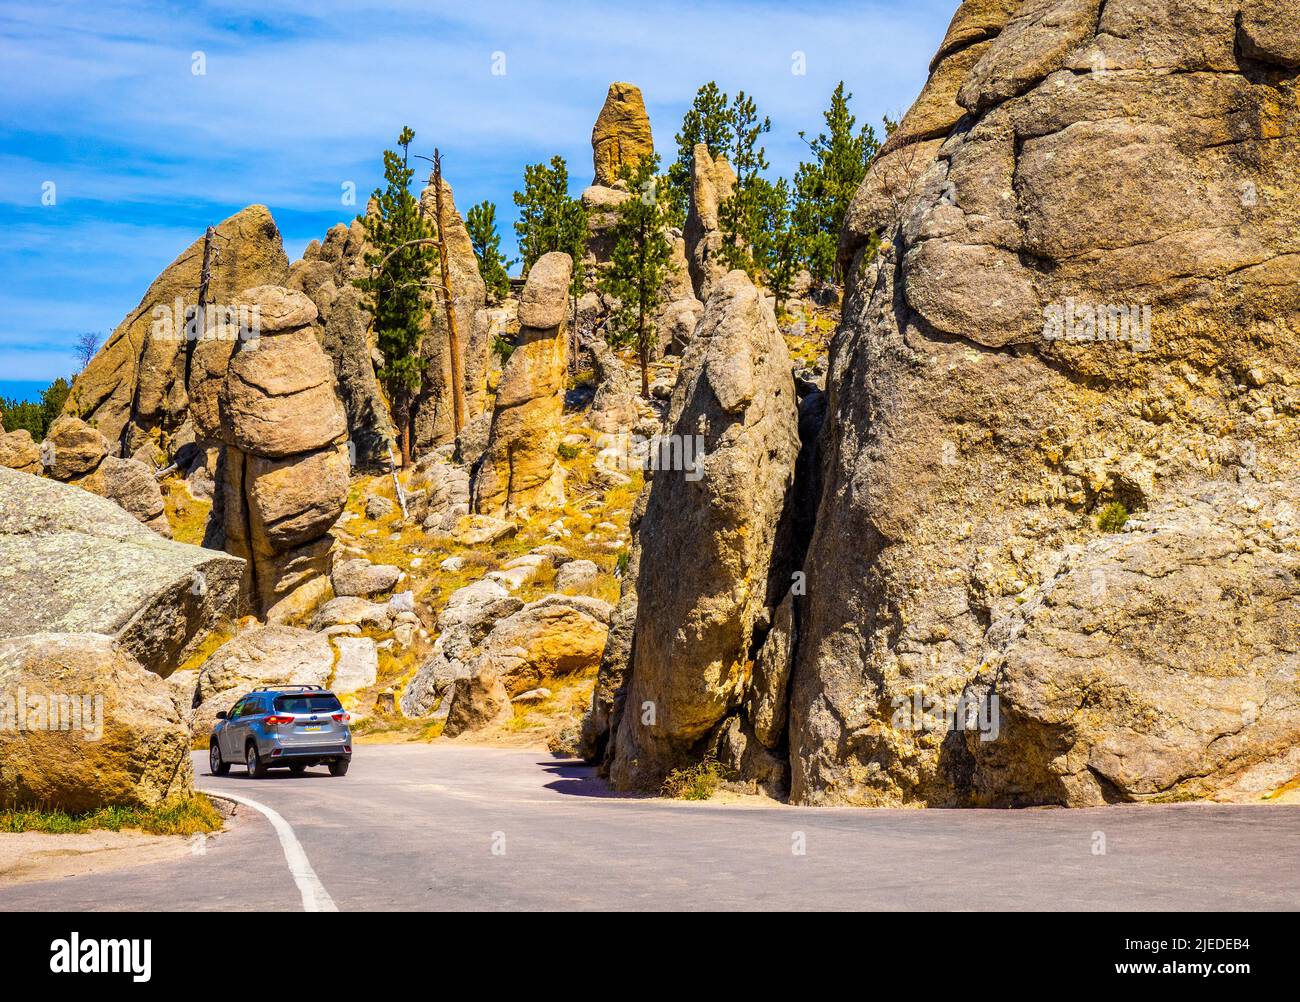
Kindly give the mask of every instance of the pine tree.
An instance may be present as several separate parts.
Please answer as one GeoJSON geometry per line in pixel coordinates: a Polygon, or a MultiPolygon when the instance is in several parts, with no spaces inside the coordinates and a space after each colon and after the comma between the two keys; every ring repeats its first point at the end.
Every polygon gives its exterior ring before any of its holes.
{"type": "Polygon", "coordinates": [[[510,289],[507,268],[514,263],[505,260],[500,251],[500,239],[495,220],[495,206],[489,199],[469,208],[466,220],[467,228],[479,266],[480,274],[485,283],[489,297],[494,302],[500,302],[508,297],[510,289]]]}
{"type": "Polygon", "coordinates": [[[649,397],[649,361],[656,334],[653,316],[661,301],[661,291],[672,267],[671,250],[665,231],[669,222],[669,204],[658,196],[656,172],[659,162],[658,155],[643,159],[635,168],[627,165],[621,174],[633,195],[619,206],[613,232],[613,249],[609,266],[600,278],[600,290],[620,304],[607,321],[607,339],[615,348],[635,344],[640,364],[643,397],[649,397]]]}
{"type": "Polygon", "coordinates": [[[823,114],[829,134],[823,132],[810,141],[803,131],[798,134],[808,145],[815,159],[799,166],[795,176],[795,199],[793,225],[803,244],[805,265],[814,281],[830,281],[834,276],[839,234],[852,199],[880,145],[874,129],[868,124],[854,134],[855,118],[847,108],[853,94],[846,94],[842,80],[833,93],[830,106],[823,114]]]}
{"type": "Polygon", "coordinates": [[[766,273],[767,285],[774,297],[776,310],[779,315],[790,295],[795,277],[806,255],[805,241],[795,227],[791,207],[791,197],[788,182],[783,177],[772,187],[767,203],[766,235],[762,250],[763,258],[762,263],[766,273]]]}
{"type": "Polygon", "coordinates": [[[754,100],[741,90],[732,103],[729,114],[731,135],[728,156],[737,179],[731,195],[719,208],[719,223],[724,235],[721,257],[730,267],[744,269],[756,280],[764,268],[764,254],[760,247],[765,235],[764,225],[770,213],[774,196],[772,185],[760,175],[769,167],[764,147],[759,144],[760,137],[771,130],[770,119],[765,116],[760,121],[754,100]]]}
{"type": "Polygon", "coordinates": [[[365,257],[369,272],[355,283],[367,296],[366,307],[372,315],[377,347],[384,360],[377,374],[388,396],[398,434],[403,466],[411,461],[412,403],[422,384],[421,342],[428,325],[427,312],[431,306],[428,290],[438,263],[434,225],[421,213],[419,202],[409,189],[415,171],[409,167],[409,147],[415,136],[412,130],[404,127],[397,141],[401,151],[386,150],[384,156],[386,186],[372,193],[372,209],[360,218],[372,248],[365,257]]]}
{"type": "Polygon", "coordinates": [[[691,181],[695,144],[705,144],[714,158],[725,152],[731,139],[731,113],[728,107],[728,96],[720,90],[715,82],[711,81],[698,89],[692,105],[683,118],[682,129],[675,137],[678,150],[677,159],[668,167],[666,181],[661,187],[660,197],[666,201],[665,210],[671,226],[681,226],[685,219],[690,196],[691,181]]]}
{"type": "Polygon", "coordinates": [[[586,239],[586,212],[580,201],[569,197],[567,164],[561,156],[554,156],[549,164],[526,165],[524,177],[524,192],[515,192],[513,198],[520,211],[520,218],[514,225],[518,236],[525,274],[543,254],[555,251],[569,253],[574,259],[574,275],[577,282],[586,239]]]}

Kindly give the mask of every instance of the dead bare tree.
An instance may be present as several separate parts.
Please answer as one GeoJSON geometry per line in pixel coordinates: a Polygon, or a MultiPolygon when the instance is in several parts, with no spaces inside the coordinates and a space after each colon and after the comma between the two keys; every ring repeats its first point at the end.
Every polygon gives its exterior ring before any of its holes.
{"type": "Polygon", "coordinates": [[[464,423],[464,399],[460,353],[454,304],[450,284],[447,248],[445,234],[440,151],[435,147],[433,162],[433,183],[435,195],[436,224],[443,302],[447,322],[453,410],[453,426],[455,435],[459,435],[464,423]]]}
{"type": "Polygon", "coordinates": [[[79,335],[74,347],[75,354],[80,364],[79,371],[85,369],[96,354],[101,341],[99,333],[87,332],[79,335]]]}

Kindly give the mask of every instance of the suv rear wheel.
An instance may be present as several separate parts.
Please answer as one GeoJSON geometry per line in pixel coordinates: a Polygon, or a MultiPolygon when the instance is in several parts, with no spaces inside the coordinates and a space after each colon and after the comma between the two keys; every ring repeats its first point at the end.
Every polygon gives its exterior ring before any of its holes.
{"type": "Polygon", "coordinates": [[[210,744],[210,771],[212,775],[219,776],[223,776],[228,774],[230,769],[229,763],[224,762],[221,756],[220,750],[217,742],[214,739],[210,744]]]}
{"type": "Polygon", "coordinates": [[[263,764],[259,755],[255,744],[251,743],[247,746],[246,755],[246,764],[248,775],[252,778],[262,778],[266,775],[267,767],[263,764]]]}
{"type": "Polygon", "coordinates": [[[331,776],[340,777],[346,775],[350,764],[349,760],[344,759],[332,761],[327,765],[331,776]]]}

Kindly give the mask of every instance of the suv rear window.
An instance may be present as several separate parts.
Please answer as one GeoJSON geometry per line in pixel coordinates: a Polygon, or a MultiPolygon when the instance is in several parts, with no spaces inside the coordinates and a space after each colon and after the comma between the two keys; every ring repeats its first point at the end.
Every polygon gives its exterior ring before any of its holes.
{"type": "Polygon", "coordinates": [[[275,701],[276,711],[293,714],[331,712],[342,709],[341,704],[334,694],[311,694],[309,695],[287,695],[277,697],[275,701]]]}

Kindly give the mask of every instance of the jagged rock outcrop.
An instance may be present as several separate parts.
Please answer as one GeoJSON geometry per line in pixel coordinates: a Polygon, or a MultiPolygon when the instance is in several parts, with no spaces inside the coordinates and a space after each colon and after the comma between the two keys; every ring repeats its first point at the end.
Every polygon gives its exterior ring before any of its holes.
{"type": "Polygon", "coordinates": [[[110,454],[112,446],[97,430],[77,417],[64,414],[54,421],[38,451],[40,462],[37,470],[54,479],[69,483],[109,499],[165,538],[171,538],[172,532],[166,516],[163,495],[152,468],[136,459],[120,459],[110,454]]]}
{"type": "Polygon", "coordinates": [[[622,789],[656,789],[670,769],[680,766],[744,698],[758,631],[791,582],[769,580],[777,531],[790,492],[799,447],[797,409],[789,356],[770,307],[743,272],[734,271],[718,282],[694,340],[687,350],[671,401],[668,424],[676,441],[690,442],[691,462],[659,463],[638,533],[640,556],[636,589],[637,612],[626,701],[611,750],[610,777],[622,789]]]}
{"type": "Polygon", "coordinates": [[[316,306],[303,293],[266,285],[244,292],[246,302],[263,305],[260,338],[239,344],[229,363],[220,394],[220,435],[224,444],[219,465],[220,499],[213,513],[223,531],[224,549],[247,560],[244,589],[253,610],[276,621],[309,607],[327,591],[333,538],[328,532],[344,509],[349,482],[346,416],[336,392],[333,366],[315,336],[316,306]]]}
{"type": "Polygon", "coordinates": [[[400,703],[403,714],[413,717],[426,716],[446,696],[452,683],[473,673],[475,649],[486,637],[497,620],[513,615],[523,607],[523,602],[512,596],[502,584],[483,578],[454,592],[439,616],[437,624],[439,633],[430,656],[421,666],[404,691],[400,703]]]}
{"type": "Polygon", "coordinates": [[[708,302],[714,284],[726,274],[727,268],[720,256],[724,240],[719,221],[719,205],[731,195],[737,178],[724,156],[712,157],[706,145],[697,143],[693,152],[690,198],[683,233],[683,250],[696,300],[708,302]]]}
{"type": "MultiPolygon", "coordinates": [[[[74,382],[64,412],[84,418],[109,440],[113,455],[130,456],[145,446],[154,446],[171,458],[194,438],[188,420],[187,367],[196,341],[185,336],[186,310],[196,307],[205,242],[201,236],[155,279],[136,308],[122,322],[74,382]]],[[[240,291],[253,286],[285,283],[289,265],[274,221],[265,205],[251,205],[216,226],[207,303],[220,307],[233,306],[240,291]]]]}
{"type": "Polygon", "coordinates": [[[584,345],[592,359],[598,387],[593,398],[589,418],[592,428],[603,434],[612,435],[630,432],[640,420],[640,412],[635,389],[626,369],[602,337],[594,336],[585,340],[584,345]]]}
{"type": "Polygon", "coordinates": [[[167,683],[143,667],[113,638],[95,633],[39,633],[0,641],[0,803],[81,814],[105,807],[157,807],[193,794],[190,734],[168,692],[167,683]]]}
{"type": "Polygon", "coordinates": [[[606,187],[613,186],[624,166],[636,166],[643,158],[653,155],[654,147],[650,124],[640,89],[631,83],[615,82],[610,85],[605,101],[592,131],[593,160],[595,174],[593,184],[606,187]]]}
{"type": "Polygon", "coordinates": [[[388,446],[395,439],[390,416],[376,376],[377,353],[370,327],[372,317],[364,307],[364,295],[353,283],[366,273],[365,256],[369,248],[364,227],[358,218],[349,223],[332,226],[323,241],[309,244],[300,260],[291,264],[287,287],[305,293],[316,305],[323,334],[322,346],[333,363],[338,392],[344,406],[356,466],[366,468],[388,468],[388,446]]]}
{"type": "MultiPolygon", "coordinates": [[[[464,397],[464,418],[467,423],[484,412],[487,402],[487,367],[491,348],[490,315],[486,308],[486,286],[481,276],[466,225],[454,204],[451,187],[442,178],[442,219],[437,216],[435,191],[431,183],[421,194],[421,209],[442,231],[447,251],[447,261],[461,367],[461,381],[464,397]]],[[[423,386],[413,405],[414,443],[420,453],[453,441],[457,435],[454,425],[451,357],[446,313],[439,295],[430,311],[430,328],[424,339],[423,352],[426,364],[423,386]]]]}
{"type": "Polygon", "coordinates": [[[470,492],[469,472],[464,467],[442,461],[436,452],[420,458],[409,482],[412,495],[408,502],[414,515],[428,532],[439,534],[450,534],[454,532],[460,520],[469,514],[470,492]]]}
{"type": "Polygon", "coordinates": [[[1295,616],[1291,544],[1249,539],[1273,528],[1241,526],[1240,507],[1294,505],[1300,397],[1300,237],[1292,224],[1299,208],[1300,124],[1291,43],[1263,27],[1295,16],[1276,4],[980,3],[963,3],[910,125],[868,172],[842,236],[843,260],[855,262],[828,378],[822,496],[809,552],[790,707],[792,799],[813,804],[1093,803],[1174,794],[1257,793],[1293,773],[1295,616]],[[999,694],[1004,716],[996,739],[982,741],[959,711],[963,695],[999,694]],[[898,204],[882,197],[891,158],[910,148],[924,164],[898,204]],[[1132,531],[1097,543],[1096,512],[1115,501],[1140,515],[1132,531]],[[967,734],[913,719],[916,706],[937,720],[956,715],[967,734]]]}
{"type": "Polygon", "coordinates": [[[126,654],[154,674],[165,677],[223,621],[234,619],[239,613],[238,601],[242,562],[221,553],[163,539],[113,503],[77,487],[6,469],[0,469],[0,635],[9,637],[39,634],[101,634],[115,640],[126,654]]]}
{"type": "Polygon", "coordinates": [[[544,255],[531,267],[520,304],[521,329],[515,349],[505,365],[498,388],[488,446],[472,482],[473,511],[494,516],[523,508],[544,509],[560,506],[564,500],[563,471],[557,457],[567,372],[567,345],[568,293],[573,263],[567,254],[554,252],[544,255]]]}
{"type": "MultiPolygon", "coordinates": [[[[1022,4],[1021,0],[964,0],[954,17],[936,55],[931,62],[929,79],[915,102],[881,148],[864,183],[858,189],[847,214],[841,237],[841,266],[850,266],[853,252],[862,246],[872,233],[885,233],[900,222],[916,192],[921,178],[935,158],[946,137],[967,112],[958,100],[958,92],[971,71],[1022,4]]],[[[1037,4],[1044,16],[1059,9],[1080,12],[1089,5],[1037,4]]],[[[1094,20],[1097,4],[1091,4],[1094,20]]]]}
{"type": "Polygon", "coordinates": [[[618,180],[619,187],[607,187],[601,184],[591,185],[582,192],[581,201],[587,213],[588,236],[586,246],[588,260],[593,263],[604,263],[610,260],[613,250],[613,229],[616,223],[618,209],[631,195],[627,190],[624,182],[618,180]]]}

